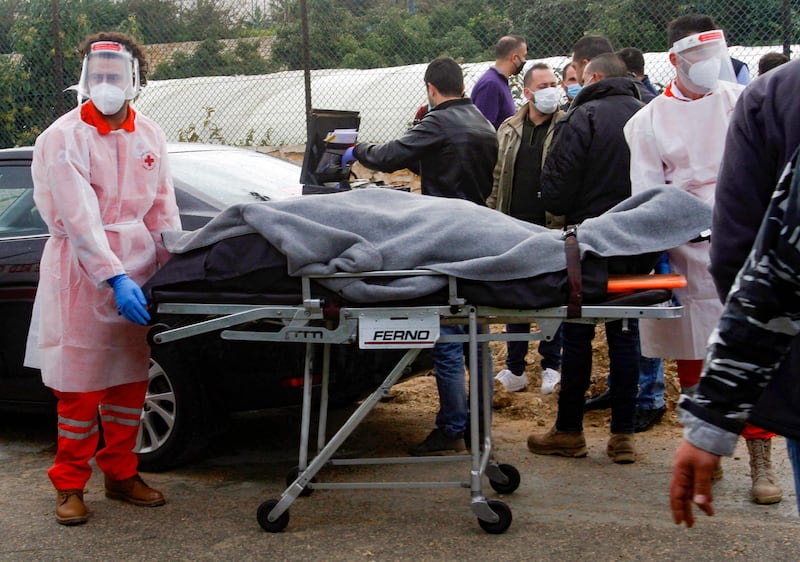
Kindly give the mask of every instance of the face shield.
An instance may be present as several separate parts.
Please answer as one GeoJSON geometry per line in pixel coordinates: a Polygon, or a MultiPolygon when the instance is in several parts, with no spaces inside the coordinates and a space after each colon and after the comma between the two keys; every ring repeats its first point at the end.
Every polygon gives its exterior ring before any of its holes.
{"type": "Polygon", "coordinates": [[[736,78],[728,52],[723,32],[719,30],[711,30],[686,37],[674,43],[669,52],[675,54],[678,62],[677,71],[681,84],[695,94],[704,95],[714,89],[720,80],[736,83],[736,78]]]}
{"type": "Polygon", "coordinates": [[[107,115],[111,115],[119,111],[127,100],[135,98],[139,90],[139,75],[138,62],[124,46],[119,43],[110,41],[99,41],[91,44],[90,51],[84,59],[80,80],[77,89],[79,97],[91,99],[100,112],[107,115]]]}

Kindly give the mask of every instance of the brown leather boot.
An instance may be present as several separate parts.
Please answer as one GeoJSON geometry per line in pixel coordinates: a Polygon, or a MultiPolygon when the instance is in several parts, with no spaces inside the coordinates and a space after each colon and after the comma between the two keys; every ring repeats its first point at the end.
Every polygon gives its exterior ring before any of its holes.
{"type": "Polygon", "coordinates": [[[621,464],[629,464],[635,462],[637,457],[634,434],[612,434],[607,444],[607,455],[612,459],[614,463],[621,464]]]}
{"type": "Polygon", "coordinates": [[[712,484],[722,479],[724,475],[724,470],[720,459],[711,477],[712,484]]]}
{"type": "Polygon", "coordinates": [[[105,494],[107,498],[121,500],[138,506],[153,507],[165,504],[165,498],[161,492],[150,487],[143,481],[139,474],[137,474],[129,478],[122,480],[115,480],[105,475],[105,494]]]}
{"type": "Polygon", "coordinates": [[[88,513],[83,500],[83,489],[69,489],[67,490],[57,490],[57,497],[55,515],[57,522],[63,525],[76,525],[85,523],[88,519],[88,513]]]}
{"type": "Polygon", "coordinates": [[[532,434],[528,436],[527,441],[528,448],[532,453],[542,455],[557,455],[567,457],[583,457],[587,456],[588,452],[583,432],[565,432],[557,430],[555,426],[545,434],[532,434]]]}
{"type": "Polygon", "coordinates": [[[771,459],[771,439],[746,439],[750,460],[752,485],[751,494],[754,502],[760,504],[773,504],[782,501],[782,492],[772,468],[771,459]]]}

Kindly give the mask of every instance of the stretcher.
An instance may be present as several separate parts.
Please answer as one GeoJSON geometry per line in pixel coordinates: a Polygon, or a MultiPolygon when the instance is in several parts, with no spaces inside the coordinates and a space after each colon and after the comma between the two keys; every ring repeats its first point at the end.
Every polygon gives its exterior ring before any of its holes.
{"type": "Polygon", "coordinates": [[[609,321],[648,318],[674,318],[680,316],[683,308],[670,302],[670,289],[686,283],[671,276],[648,277],[646,282],[619,279],[605,303],[580,305],[576,312],[574,304],[529,310],[520,310],[474,305],[458,294],[458,279],[449,276],[440,302],[392,303],[386,306],[332,303],[317,293],[319,279],[367,278],[442,275],[432,271],[412,270],[333,274],[301,277],[302,294],[295,298],[265,299],[261,295],[252,302],[210,302],[194,299],[190,291],[177,300],[173,292],[164,300],[154,293],[159,323],[150,333],[151,344],[157,345],[212,332],[227,340],[305,343],[304,379],[298,466],[287,476],[287,486],[279,498],[266,500],[257,509],[257,521],[266,532],[279,532],[289,524],[289,508],[294,501],[319,489],[433,488],[458,487],[470,490],[471,510],[486,533],[505,533],[512,521],[512,511],[502,499],[487,499],[483,492],[483,476],[487,477],[492,488],[500,494],[512,494],[520,484],[520,474],[514,466],[497,462],[492,452],[491,415],[481,416],[479,412],[491,412],[492,371],[489,341],[551,340],[562,321],[597,324],[609,321]],[[339,448],[399,379],[423,349],[432,347],[436,341],[468,343],[470,373],[478,373],[478,346],[482,347],[484,377],[469,376],[470,452],[451,456],[371,458],[334,458],[339,448]],[[405,353],[377,388],[356,409],[331,438],[327,439],[330,346],[357,342],[363,349],[405,349],[405,353]],[[454,481],[353,482],[341,483],[316,481],[322,467],[348,465],[412,464],[458,462],[469,464],[468,478],[454,481]],[[324,346],[316,451],[311,455],[312,367],[315,346],[324,346]],[[539,330],[525,334],[491,333],[491,324],[535,323],[539,330]],[[447,324],[465,325],[467,329],[464,335],[440,335],[440,326],[447,324]],[[170,325],[169,318],[180,318],[176,325],[170,325]]]}

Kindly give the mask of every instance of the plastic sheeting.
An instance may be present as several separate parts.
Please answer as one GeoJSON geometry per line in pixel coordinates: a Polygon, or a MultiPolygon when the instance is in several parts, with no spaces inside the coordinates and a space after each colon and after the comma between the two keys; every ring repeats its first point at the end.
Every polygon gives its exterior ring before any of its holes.
{"type": "MultiPolygon", "coordinates": [[[[136,101],[136,107],[157,121],[164,129],[169,141],[176,141],[194,131],[204,140],[209,140],[212,131],[221,144],[281,145],[306,143],[306,131],[304,80],[302,71],[287,71],[265,75],[203,77],[149,82],[136,101]],[[209,117],[207,108],[213,110],[209,117]]],[[[361,113],[360,141],[382,142],[398,137],[409,127],[416,111],[426,100],[423,77],[427,63],[407,66],[370,69],[326,69],[311,71],[312,106],[316,108],[357,111],[361,113]]],[[[666,52],[645,54],[645,70],[654,85],[666,85],[674,74],[666,52]]],[[[758,58],[766,52],[783,50],[781,46],[761,47],[730,47],[731,55],[747,62],[754,78],[758,58]]],[[[467,95],[476,80],[494,61],[463,64],[467,95]]],[[[535,60],[547,63],[559,72],[569,59],[566,55],[535,60]]],[[[521,86],[512,89],[517,103],[521,103],[521,86]]]]}

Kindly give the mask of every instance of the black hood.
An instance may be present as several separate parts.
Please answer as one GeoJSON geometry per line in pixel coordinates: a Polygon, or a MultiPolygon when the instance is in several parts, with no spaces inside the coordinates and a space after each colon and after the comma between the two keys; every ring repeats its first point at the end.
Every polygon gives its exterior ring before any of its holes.
{"type": "Polygon", "coordinates": [[[641,98],[637,87],[634,81],[627,77],[613,77],[606,78],[582,88],[572,102],[571,109],[590,101],[611,96],[625,95],[633,97],[640,100],[641,98]]]}

